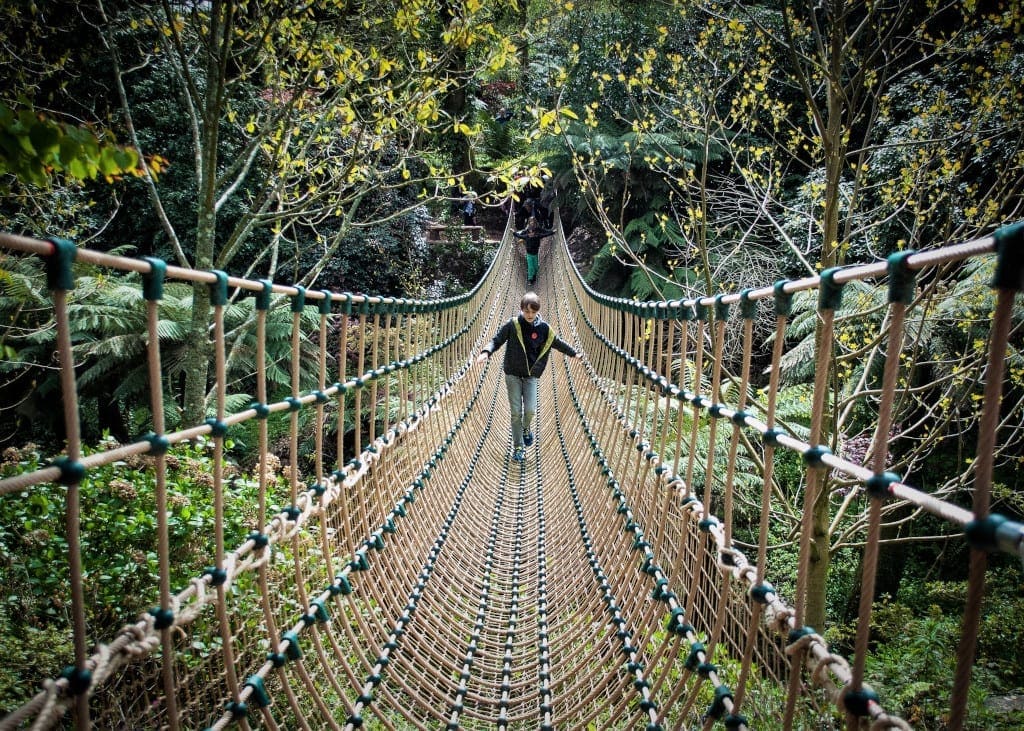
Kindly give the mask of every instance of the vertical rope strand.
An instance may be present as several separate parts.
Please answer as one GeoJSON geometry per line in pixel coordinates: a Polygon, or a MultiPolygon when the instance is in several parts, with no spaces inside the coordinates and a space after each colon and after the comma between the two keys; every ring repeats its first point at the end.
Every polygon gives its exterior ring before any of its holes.
{"type": "MultiPolygon", "coordinates": [[[[1014,290],[1000,286],[997,290],[997,296],[984,381],[983,410],[979,430],[974,470],[973,514],[975,522],[985,521],[989,516],[993,461],[1001,402],[1004,368],[1015,296],[1014,290]]],[[[950,706],[949,726],[952,731],[960,731],[966,718],[967,700],[975,658],[978,630],[980,624],[987,566],[987,554],[982,548],[971,546],[967,598],[964,614],[950,706]]]]}
{"type": "MultiPolygon", "coordinates": [[[[74,478],[68,481],[65,503],[69,574],[71,588],[73,637],[76,673],[86,673],[86,662],[88,657],[81,549],[80,518],[80,478],[74,478]]],[[[57,339],[57,350],[60,364],[61,390],[63,401],[67,464],[77,465],[81,456],[81,446],[77,388],[67,305],[67,289],[52,289],[57,339]]],[[[88,696],[85,692],[78,692],[75,699],[76,727],[86,730],[91,727],[88,696]]]]}

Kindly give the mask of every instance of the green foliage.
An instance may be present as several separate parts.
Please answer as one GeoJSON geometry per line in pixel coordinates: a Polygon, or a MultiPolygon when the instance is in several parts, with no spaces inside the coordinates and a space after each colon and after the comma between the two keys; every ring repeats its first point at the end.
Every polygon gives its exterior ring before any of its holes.
{"type": "MultiPolygon", "coordinates": [[[[4,497],[0,504],[0,653],[4,658],[3,674],[15,681],[0,684],[0,706],[14,708],[36,692],[42,679],[56,676],[69,661],[70,587],[68,580],[65,517],[66,487],[45,483],[4,497]]],[[[158,603],[158,567],[155,480],[151,458],[135,457],[91,470],[78,488],[81,510],[81,539],[86,615],[90,636],[108,639],[123,625],[158,603]]],[[[212,442],[203,438],[175,446],[166,457],[171,591],[180,591],[190,579],[201,574],[213,557],[216,528],[213,497],[212,442]]],[[[225,525],[224,540],[229,549],[239,545],[256,525],[258,483],[227,462],[224,466],[225,525]]],[[[5,449],[0,474],[7,477],[39,468],[45,461],[35,445],[5,449]]],[[[271,479],[271,500],[287,496],[286,486],[271,479]]],[[[103,447],[117,446],[108,440],[103,447]]]]}
{"type": "MultiPolygon", "coordinates": [[[[866,666],[866,680],[879,694],[885,706],[921,729],[942,729],[946,715],[960,638],[963,609],[966,596],[966,581],[927,581],[911,578],[904,582],[897,598],[885,597],[874,606],[871,629],[871,647],[866,666]]],[[[974,663],[968,713],[968,729],[1015,728],[1024,721],[1021,711],[1003,711],[990,701],[993,697],[1018,693],[1021,670],[1019,647],[1024,638],[1020,628],[1024,626],[1024,586],[1020,581],[1019,566],[997,559],[987,587],[976,659],[974,663]]],[[[854,624],[834,626],[827,634],[828,642],[840,647],[851,647],[856,631],[854,624]]]]}
{"type": "Polygon", "coordinates": [[[421,275],[421,284],[426,287],[424,294],[431,298],[441,298],[467,292],[478,282],[493,258],[495,251],[492,244],[485,241],[474,241],[450,215],[442,215],[441,220],[449,224],[446,228],[441,240],[427,244],[429,251],[422,264],[421,275]]]}
{"type": "Polygon", "coordinates": [[[693,139],[672,131],[639,132],[609,122],[593,130],[586,124],[574,122],[567,125],[561,150],[549,142],[545,147],[545,162],[551,170],[556,186],[564,187],[573,175],[573,182],[587,180],[582,194],[614,221],[625,221],[621,238],[612,236],[597,255],[588,276],[589,282],[601,291],[620,296],[661,299],[678,297],[685,291],[678,285],[692,282],[697,276],[693,269],[678,262],[677,253],[687,247],[673,210],[673,188],[665,168],[679,176],[692,168],[698,145],[693,139]],[[631,276],[625,273],[635,269],[631,276]]]}
{"type": "Polygon", "coordinates": [[[47,186],[55,175],[64,175],[73,180],[89,180],[103,178],[109,182],[124,174],[139,174],[139,156],[136,150],[104,140],[91,130],[55,121],[27,106],[16,111],[0,100],[0,176],[11,175],[23,182],[42,187],[47,186]]]}
{"type": "MultiPolygon", "coordinates": [[[[876,645],[867,662],[867,675],[888,706],[899,710],[903,717],[920,728],[941,728],[946,713],[961,630],[960,608],[944,607],[940,604],[928,604],[923,613],[918,610],[937,594],[936,588],[925,585],[920,599],[912,600],[912,606],[886,600],[877,606],[872,620],[876,645]]],[[[999,679],[1006,662],[1016,662],[1015,644],[1004,636],[1000,643],[980,648],[982,655],[974,664],[972,688],[969,698],[968,729],[1008,728],[1024,720],[1024,716],[1018,712],[1011,717],[999,714],[984,702],[990,695],[1015,690],[1003,686],[999,679]]],[[[989,616],[988,622],[998,623],[1001,631],[1012,625],[1013,615],[989,616]]],[[[1004,605],[1004,609],[1013,609],[1019,622],[1024,605],[1018,595],[1015,605],[1004,605]]],[[[944,593],[949,588],[941,587],[937,593],[944,593]]]]}
{"type": "MultiPolygon", "coordinates": [[[[146,304],[139,275],[102,273],[86,265],[76,265],[76,285],[68,296],[68,316],[74,357],[78,368],[78,395],[85,409],[95,402],[99,412],[96,419],[83,419],[85,440],[95,442],[106,428],[123,440],[152,429],[147,349],[146,304]]],[[[42,270],[35,258],[11,258],[8,269],[0,271],[0,313],[5,323],[2,342],[7,356],[0,365],[7,394],[24,388],[23,383],[34,383],[30,393],[8,398],[16,405],[16,433],[4,436],[10,442],[27,439],[51,440],[60,432],[59,415],[49,404],[61,393],[58,375],[49,366],[56,335],[50,303],[42,297],[45,287],[42,270]]],[[[193,287],[179,282],[169,282],[164,286],[157,325],[164,376],[164,420],[170,429],[181,423],[180,408],[173,389],[185,368],[183,353],[191,319],[193,287]]],[[[244,295],[224,308],[225,329],[228,334],[228,382],[232,384],[233,405],[243,409],[254,399],[256,362],[255,299],[244,295]]],[[[266,331],[266,369],[269,393],[277,400],[291,393],[292,315],[283,297],[268,311],[266,331]]],[[[307,337],[319,327],[315,308],[304,309],[301,341],[303,370],[300,387],[306,391],[314,388],[320,349],[307,337]]]]}

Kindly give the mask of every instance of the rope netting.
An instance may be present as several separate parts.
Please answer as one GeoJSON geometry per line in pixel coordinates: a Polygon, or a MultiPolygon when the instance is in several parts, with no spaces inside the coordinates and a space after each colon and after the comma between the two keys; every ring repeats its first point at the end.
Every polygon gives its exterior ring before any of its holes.
{"type": "Polygon", "coordinates": [[[522,463],[514,461],[501,359],[474,366],[475,354],[517,307],[526,276],[508,230],[481,284],[464,297],[428,302],[314,291],[76,249],[71,243],[0,236],[0,246],[45,258],[57,327],[68,439],[65,457],[46,467],[0,481],[0,500],[14,500],[47,482],[65,484],[75,658],[66,672],[0,721],[0,729],[54,727],[72,720],[77,728],[284,728],[477,729],[794,728],[841,711],[848,727],[910,728],[886,710],[864,678],[882,504],[897,498],[963,528],[972,547],[971,580],[950,719],[962,724],[984,589],[985,555],[996,550],[1022,555],[1023,526],[989,513],[992,445],[999,429],[1002,371],[1015,293],[1021,289],[1019,224],[977,241],[749,291],[690,301],[632,302],[597,295],[582,282],[559,233],[542,248],[538,287],[546,320],[585,356],[581,361],[554,354],[540,383],[536,442],[522,463]],[[998,252],[997,301],[983,378],[985,410],[974,467],[974,503],[970,510],[914,488],[887,470],[885,445],[916,273],[998,252]],[[853,463],[822,446],[831,346],[818,351],[810,430],[800,438],[775,422],[780,367],[794,294],[817,289],[826,344],[845,283],[889,280],[888,343],[871,464],[853,463]],[[73,262],[140,273],[147,313],[153,432],[131,444],[83,454],[67,313],[73,262]],[[811,509],[805,509],[793,597],[784,597],[773,587],[768,527],[776,450],[794,450],[806,463],[804,506],[813,506],[826,474],[842,475],[870,498],[856,652],[848,663],[805,620],[811,509]],[[96,636],[85,621],[78,486],[94,467],[143,456],[156,477],[160,580],[150,599],[154,607],[111,638],[96,636]],[[209,284],[216,384],[214,417],[179,431],[166,433],[158,325],[164,279],[209,284]],[[170,585],[168,461],[176,446],[198,438],[213,442],[212,498],[218,520],[207,569],[183,587],[170,585]],[[235,425],[252,420],[260,427],[260,490],[254,529],[239,546],[224,541],[225,440],[235,425]],[[255,297],[256,395],[250,408],[228,413],[224,309],[241,296],[255,297]],[[283,305],[292,311],[291,395],[269,401],[265,344],[268,312],[283,305]],[[733,536],[740,451],[758,456],[741,464],[760,481],[760,533],[744,552],[733,536]],[[290,443],[287,506],[276,506],[268,486],[271,424],[286,424],[290,443]],[[752,318],[773,303],[776,333],[771,354],[755,353],[752,318]],[[300,414],[316,412],[312,474],[299,474],[300,414]],[[317,388],[302,391],[299,375],[310,367],[299,341],[317,343],[317,388]],[[751,385],[755,356],[770,359],[771,382],[758,392],[751,385]],[[345,420],[354,424],[349,461],[325,465],[325,445],[345,455],[345,420]],[[327,373],[329,328],[341,328],[336,373],[327,373]],[[303,333],[305,308],[317,307],[318,329],[303,333]],[[740,353],[738,374],[723,369],[725,351],[740,353]],[[355,370],[344,348],[355,340],[355,370]],[[334,423],[338,443],[326,445],[334,423]]]}

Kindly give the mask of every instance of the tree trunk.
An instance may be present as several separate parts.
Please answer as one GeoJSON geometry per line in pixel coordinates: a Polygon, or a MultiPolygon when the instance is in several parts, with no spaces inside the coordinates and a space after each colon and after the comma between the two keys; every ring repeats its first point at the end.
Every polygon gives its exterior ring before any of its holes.
{"type": "MultiPolygon", "coordinates": [[[[837,266],[840,262],[840,244],[838,239],[841,198],[841,186],[846,149],[844,138],[845,105],[842,78],[842,41],[845,36],[843,24],[836,18],[830,30],[832,43],[825,114],[825,127],[822,131],[825,172],[823,199],[822,246],[819,266],[822,271],[837,266]]],[[[822,477],[812,516],[811,552],[807,585],[806,623],[820,631],[824,629],[827,605],[826,590],[831,557],[829,528],[830,524],[830,500],[831,478],[827,472],[822,477]]],[[[830,393],[818,402],[824,407],[818,444],[829,446],[836,431],[835,399],[830,398],[836,376],[831,342],[824,342],[823,323],[819,317],[816,328],[816,353],[825,349],[829,353],[827,382],[830,393]]]]}
{"type": "MultiPolygon", "coordinates": [[[[442,106],[454,125],[463,122],[468,124],[471,120],[471,109],[469,103],[466,80],[467,74],[467,57],[465,49],[458,47],[450,47],[447,52],[445,74],[448,80],[455,83],[443,99],[442,106]]],[[[444,142],[451,156],[452,169],[456,178],[462,180],[467,187],[475,187],[480,181],[467,179],[473,168],[469,138],[465,135],[454,130],[444,142]]],[[[461,0],[441,3],[441,16],[447,25],[459,19],[465,9],[461,0]]]]}
{"type": "Polygon", "coordinates": [[[183,415],[185,425],[194,425],[205,419],[207,384],[209,370],[210,346],[207,335],[209,322],[209,291],[207,285],[197,283],[193,288],[192,315],[188,334],[185,339],[183,365],[185,385],[183,399],[183,415]]]}
{"type": "MultiPolygon", "coordinates": [[[[202,117],[203,121],[197,154],[197,229],[194,268],[200,271],[207,271],[213,268],[216,241],[219,126],[223,104],[225,85],[225,64],[220,55],[229,44],[222,44],[221,39],[229,37],[232,32],[230,20],[232,10],[227,4],[214,2],[210,18],[210,37],[215,40],[207,46],[206,64],[208,84],[203,100],[202,117]]],[[[186,338],[184,364],[186,382],[183,401],[185,423],[189,425],[201,422],[206,417],[206,402],[211,350],[209,339],[209,311],[210,295],[208,285],[199,283],[193,286],[193,308],[189,334],[186,338]]]]}

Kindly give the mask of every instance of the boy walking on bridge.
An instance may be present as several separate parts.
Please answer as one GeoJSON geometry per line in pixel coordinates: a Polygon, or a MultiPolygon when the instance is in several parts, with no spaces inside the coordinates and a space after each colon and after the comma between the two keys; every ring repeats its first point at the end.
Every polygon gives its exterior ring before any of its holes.
{"type": "Polygon", "coordinates": [[[560,351],[570,357],[582,357],[573,347],[559,338],[553,329],[539,316],[540,300],[537,294],[531,291],[523,295],[520,305],[520,313],[502,325],[493,338],[481,351],[475,362],[481,363],[488,359],[492,353],[507,343],[503,365],[511,415],[511,429],[513,440],[513,459],[521,463],[525,458],[525,448],[535,443],[532,426],[537,410],[537,383],[547,364],[548,357],[552,348],[560,351]]]}

